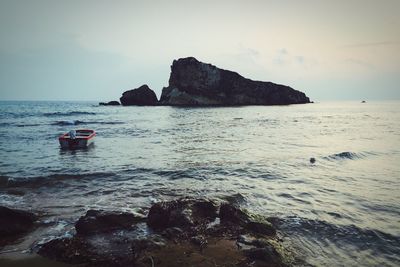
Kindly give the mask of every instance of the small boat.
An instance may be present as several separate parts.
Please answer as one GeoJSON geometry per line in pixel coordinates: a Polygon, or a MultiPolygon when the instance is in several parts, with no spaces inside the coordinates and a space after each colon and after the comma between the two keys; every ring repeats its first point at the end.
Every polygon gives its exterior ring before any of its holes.
{"type": "Polygon", "coordinates": [[[87,147],[94,141],[94,138],[96,134],[94,130],[86,129],[79,129],[77,130],[72,130],[67,133],[64,134],[59,137],[59,141],[61,148],[68,149],[86,148],[87,147]]]}

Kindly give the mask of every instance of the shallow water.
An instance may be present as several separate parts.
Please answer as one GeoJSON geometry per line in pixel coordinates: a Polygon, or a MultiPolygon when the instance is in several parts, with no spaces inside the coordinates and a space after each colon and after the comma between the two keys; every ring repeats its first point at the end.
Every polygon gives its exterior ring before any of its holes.
{"type": "Polygon", "coordinates": [[[156,201],[189,195],[233,199],[252,211],[268,216],[282,217],[278,224],[285,237],[284,241],[298,252],[298,257],[310,265],[357,266],[399,266],[400,259],[400,102],[370,102],[363,104],[356,102],[326,103],[285,106],[259,106],[212,108],[136,107],[98,106],[94,103],[78,102],[0,102],[0,205],[30,209],[43,213],[48,229],[37,234],[34,244],[65,233],[73,227],[73,222],[89,208],[94,208],[142,211],[156,201]],[[89,128],[97,131],[94,146],[84,150],[66,151],[59,148],[57,136],[74,128],[89,128]],[[314,165],[309,161],[311,157],[316,159],[314,165]]]}

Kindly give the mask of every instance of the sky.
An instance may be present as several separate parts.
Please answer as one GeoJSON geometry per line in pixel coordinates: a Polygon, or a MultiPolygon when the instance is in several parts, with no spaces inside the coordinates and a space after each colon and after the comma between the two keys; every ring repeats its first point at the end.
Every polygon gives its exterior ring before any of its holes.
{"type": "Polygon", "coordinates": [[[147,84],[160,96],[162,88],[168,85],[171,65],[174,59],[191,56],[221,68],[235,71],[247,78],[284,84],[304,92],[314,101],[337,100],[387,100],[400,99],[400,0],[341,0],[333,1],[295,0],[263,1],[253,0],[186,1],[170,0],[166,1],[42,0],[0,0],[0,100],[88,100],[101,101],[118,100],[122,92],[147,84]]]}

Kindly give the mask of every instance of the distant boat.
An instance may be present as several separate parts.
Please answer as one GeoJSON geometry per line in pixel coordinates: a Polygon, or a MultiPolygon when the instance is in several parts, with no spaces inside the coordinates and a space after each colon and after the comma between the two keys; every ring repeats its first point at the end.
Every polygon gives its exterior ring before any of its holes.
{"type": "Polygon", "coordinates": [[[94,138],[96,134],[94,130],[86,129],[80,129],[76,130],[72,130],[67,133],[66,133],[59,137],[59,141],[61,148],[66,149],[70,149],[85,148],[89,146],[94,140],[94,138]]]}

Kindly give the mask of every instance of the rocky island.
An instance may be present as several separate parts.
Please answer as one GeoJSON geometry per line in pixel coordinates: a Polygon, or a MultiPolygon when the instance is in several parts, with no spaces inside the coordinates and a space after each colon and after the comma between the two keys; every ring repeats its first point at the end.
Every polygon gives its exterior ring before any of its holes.
{"type": "Polygon", "coordinates": [[[147,85],[143,85],[138,88],[124,92],[120,100],[122,105],[156,105],[179,106],[228,106],[251,105],[282,105],[310,103],[310,99],[302,92],[296,90],[288,86],[277,84],[270,82],[255,81],[245,78],[237,73],[232,71],[221,69],[213,65],[201,62],[193,57],[187,57],[173,61],[168,86],[163,88],[160,100],[158,101],[155,93],[147,85]]]}
{"type": "Polygon", "coordinates": [[[158,101],[157,97],[153,90],[151,90],[147,85],[143,85],[138,88],[134,89],[124,92],[121,98],[120,97],[121,104],[126,106],[133,105],[144,106],[148,106],[157,105],[158,101]]]}
{"type": "Polygon", "coordinates": [[[191,56],[174,61],[171,67],[171,73],[168,87],[163,88],[160,103],[164,105],[220,105],[225,106],[248,105],[280,105],[310,103],[309,99],[305,94],[290,87],[269,82],[254,81],[243,77],[236,72],[220,69],[213,65],[200,62],[191,56]]]}

